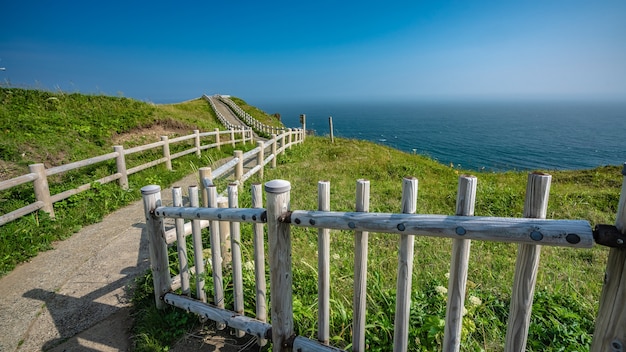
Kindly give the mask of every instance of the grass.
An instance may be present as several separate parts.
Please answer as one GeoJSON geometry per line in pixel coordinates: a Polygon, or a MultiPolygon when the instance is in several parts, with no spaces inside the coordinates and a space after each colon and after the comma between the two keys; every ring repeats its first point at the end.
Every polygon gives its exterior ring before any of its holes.
{"type": "MultiPolygon", "coordinates": [[[[329,180],[331,184],[331,210],[354,211],[356,179],[369,178],[371,185],[370,212],[400,212],[401,178],[413,175],[419,179],[418,213],[454,214],[458,176],[467,171],[440,164],[423,156],[411,155],[389,148],[358,140],[337,139],[331,145],[325,137],[309,137],[303,145],[294,148],[278,158],[279,168],[266,170],[265,179],[285,179],[291,182],[291,209],[317,209],[317,181],[329,180]]],[[[597,246],[591,249],[572,249],[543,246],[527,350],[589,350],[608,252],[607,248],[597,246]]],[[[462,341],[463,350],[503,350],[516,254],[516,245],[473,241],[470,259],[468,293],[462,341]]],[[[441,348],[444,325],[447,278],[450,262],[451,240],[416,237],[409,350],[435,351],[441,348]]],[[[619,166],[607,166],[591,170],[571,171],[542,170],[553,175],[548,217],[558,219],[587,219],[593,224],[614,222],[622,177],[619,166]]],[[[366,342],[370,351],[387,351],[393,340],[398,236],[386,234],[370,234],[368,265],[368,304],[366,342]]],[[[294,278],[294,313],[297,333],[315,339],[317,312],[317,231],[292,227],[294,278]]],[[[331,231],[331,339],[334,346],[350,348],[351,334],[354,238],[351,232],[331,231]]],[[[475,215],[480,216],[522,217],[527,176],[526,172],[485,173],[475,173],[479,179],[475,215]]],[[[246,273],[246,311],[253,316],[253,273],[246,273]]],[[[250,261],[252,244],[250,228],[242,225],[244,261],[250,261]]],[[[248,192],[240,191],[240,207],[250,206],[248,192]]],[[[145,306],[138,299],[135,306],[141,311],[154,309],[149,300],[145,306]]],[[[210,288],[210,271],[206,276],[210,288]]]]}
{"type": "MultiPolygon", "coordinates": [[[[170,105],[154,105],[125,98],[61,93],[0,87],[0,180],[28,173],[28,164],[43,162],[47,168],[112,152],[112,145],[120,144],[127,148],[158,141],[161,134],[172,136],[190,134],[194,128],[209,132],[220,126],[208,104],[201,99],[170,105]]],[[[123,190],[114,183],[102,185],[94,183],[91,189],[54,204],[56,218],[52,221],[45,212],[37,212],[0,226],[0,276],[5,275],[17,265],[50,248],[55,241],[67,238],[86,225],[98,222],[107,214],[133,201],[140,199],[140,188],[147,184],[158,184],[165,187],[189,174],[193,168],[209,165],[214,161],[232,155],[233,148],[225,145],[221,151],[211,149],[204,152],[201,158],[191,155],[173,160],[173,172],[161,165],[129,176],[129,190],[123,190]]],[[[49,178],[51,194],[55,194],[112,174],[116,172],[115,161],[108,161],[49,178]]],[[[0,192],[0,213],[4,214],[35,202],[31,183],[0,192]]],[[[130,167],[156,159],[160,151],[149,151],[128,156],[126,160],[130,167]]],[[[172,146],[172,154],[187,145],[172,146]]]]}

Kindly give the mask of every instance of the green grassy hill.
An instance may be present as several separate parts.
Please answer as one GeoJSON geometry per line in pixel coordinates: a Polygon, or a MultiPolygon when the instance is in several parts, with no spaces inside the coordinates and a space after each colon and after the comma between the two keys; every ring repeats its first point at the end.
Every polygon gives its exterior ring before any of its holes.
{"type": "MultiPolygon", "coordinates": [[[[219,126],[207,104],[201,100],[165,106],[157,106],[122,98],[88,96],[1,88],[0,93],[0,179],[24,173],[28,164],[35,162],[57,165],[109,152],[114,144],[136,145],[154,141],[161,135],[188,134],[192,129],[211,130],[219,126]]],[[[419,179],[418,213],[453,214],[458,175],[467,172],[440,164],[426,157],[408,154],[369,142],[337,138],[332,145],[326,137],[308,137],[304,145],[295,147],[278,158],[279,168],[265,170],[265,181],[277,178],[289,180],[292,184],[291,209],[317,209],[317,181],[331,181],[331,210],[343,211],[354,210],[356,180],[362,177],[371,181],[371,212],[399,212],[402,177],[413,176],[419,179]]],[[[602,283],[608,250],[599,246],[584,250],[543,247],[528,350],[586,350],[589,346],[602,283]]],[[[0,272],[5,273],[18,263],[49,247],[52,241],[65,238],[85,224],[97,221],[108,212],[138,198],[138,188],[149,183],[167,184],[193,171],[191,165],[198,162],[196,157],[176,159],[173,173],[158,167],[131,179],[131,191],[121,191],[114,185],[106,185],[74,197],[58,206],[57,219],[52,222],[41,212],[0,227],[0,272]],[[85,214],[93,214],[90,219],[83,219],[85,214]]],[[[468,294],[481,303],[468,307],[463,335],[463,345],[466,350],[502,350],[516,251],[515,245],[473,241],[470,261],[468,294]]],[[[438,287],[446,287],[450,260],[450,240],[419,237],[416,241],[411,335],[411,350],[436,350],[442,339],[445,299],[438,287]]],[[[619,166],[576,171],[545,171],[553,175],[547,218],[588,220],[593,224],[614,222],[622,179],[619,166]]],[[[370,234],[367,341],[370,350],[386,350],[392,340],[398,239],[395,235],[370,234]]],[[[333,231],[331,245],[332,339],[337,346],[347,347],[350,341],[353,261],[353,238],[350,232],[333,231]]],[[[296,325],[300,334],[314,337],[316,314],[316,232],[297,228],[293,232],[296,325]]],[[[527,176],[526,172],[480,173],[475,213],[479,216],[521,217],[527,176]]],[[[25,187],[0,194],[0,212],[33,201],[25,187]]],[[[139,329],[138,335],[150,346],[165,344],[163,330],[139,329]]],[[[135,303],[148,302],[140,311],[145,313],[151,304],[150,285],[141,285],[135,303]]],[[[141,324],[154,325],[157,319],[170,319],[180,313],[170,311],[161,316],[149,315],[141,324]]],[[[79,182],[85,175],[73,174],[58,182],[79,182]]],[[[225,147],[222,153],[203,156],[208,160],[233,154],[225,147]]],[[[251,248],[250,232],[243,225],[245,248],[251,248]]],[[[241,191],[241,207],[249,206],[247,192],[241,191]]],[[[263,181],[254,177],[250,182],[263,181]]]]}

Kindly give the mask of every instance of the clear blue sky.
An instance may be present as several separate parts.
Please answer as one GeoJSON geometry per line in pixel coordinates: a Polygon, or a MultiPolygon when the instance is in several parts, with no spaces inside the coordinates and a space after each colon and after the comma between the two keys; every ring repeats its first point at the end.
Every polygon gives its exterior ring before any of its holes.
{"type": "Polygon", "coordinates": [[[583,0],[503,1],[310,1],[193,1],[189,2],[159,1],[16,1],[0,3],[0,68],[0,81],[14,86],[123,96],[160,103],[181,101],[215,93],[236,95],[254,104],[264,101],[338,99],[506,99],[513,98],[570,99],[626,99],[626,1],[583,0]]]}

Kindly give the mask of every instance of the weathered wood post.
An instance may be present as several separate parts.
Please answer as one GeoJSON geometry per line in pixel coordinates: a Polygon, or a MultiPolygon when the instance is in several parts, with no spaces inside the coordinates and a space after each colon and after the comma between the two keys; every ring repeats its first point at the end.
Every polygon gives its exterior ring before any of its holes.
{"type": "MultiPolygon", "coordinates": [[[[230,222],[231,236],[232,271],[233,275],[234,310],[237,314],[244,315],[243,277],[242,272],[241,236],[240,227],[240,222],[230,222]]],[[[238,208],[238,183],[232,183],[228,185],[228,204],[229,208],[238,208]]],[[[243,337],[245,332],[237,329],[234,334],[238,337],[243,337]]]]}
{"type": "MultiPolygon", "coordinates": [[[[324,344],[329,344],[330,298],[330,229],[318,229],[318,335],[318,340],[324,344]]],[[[318,211],[330,211],[330,181],[318,181],[318,211]]]]}
{"type": "Polygon", "coordinates": [[[243,152],[240,150],[235,150],[234,153],[234,158],[238,158],[238,162],[235,167],[235,173],[234,177],[237,182],[241,182],[241,181],[243,174],[243,152]]]}
{"type": "Polygon", "coordinates": [[[277,137],[276,133],[271,135],[272,139],[272,143],[271,152],[273,156],[273,157],[271,161],[271,168],[276,168],[277,164],[277,160],[276,162],[277,156],[277,137]]]}
{"type": "Polygon", "coordinates": [[[198,169],[201,190],[202,202],[202,206],[204,207],[208,207],[208,203],[207,188],[209,186],[204,183],[204,179],[207,179],[212,180],[212,169],[209,167],[202,167],[198,169]]]}
{"type": "Polygon", "coordinates": [[[220,132],[219,128],[215,128],[215,141],[217,149],[217,150],[221,150],[220,136],[220,132]]]}
{"type": "Polygon", "coordinates": [[[121,175],[117,182],[122,189],[127,190],[129,186],[128,181],[128,177],[125,159],[124,149],[122,145],[118,145],[113,147],[114,148],[114,152],[118,153],[116,160],[116,164],[117,172],[121,175]]]}
{"type": "MultiPolygon", "coordinates": [[[[219,308],[223,309],[225,305],[224,300],[223,278],[222,269],[222,256],[220,234],[220,221],[211,221],[210,224],[211,261],[214,290],[214,302],[213,304],[219,308]]],[[[211,185],[207,188],[208,204],[208,208],[217,208],[218,202],[217,190],[215,185],[211,185]]],[[[225,328],[225,324],[221,323],[217,323],[217,327],[220,331],[225,328]]]]}
{"type": "Polygon", "coordinates": [[[257,147],[259,148],[259,152],[257,154],[257,165],[261,165],[261,167],[258,172],[258,176],[260,180],[262,180],[264,176],[264,160],[265,156],[264,155],[265,145],[263,141],[257,141],[257,147]]]}
{"type": "Polygon", "coordinates": [[[271,310],[273,352],[291,352],[293,348],[287,343],[294,333],[292,290],[292,260],[290,230],[290,224],[284,222],[285,217],[290,209],[290,192],[291,186],[289,182],[284,180],[273,180],[265,183],[269,253],[270,265],[271,310]]]}
{"type": "MultiPolygon", "coordinates": [[[[253,226],[253,238],[254,254],[255,274],[256,296],[256,319],[267,323],[267,300],[266,296],[267,288],[265,276],[264,225],[263,223],[255,223],[253,226]]],[[[263,208],[262,185],[258,183],[252,184],[252,208],[263,208]]],[[[257,344],[261,346],[266,345],[267,341],[266,339],[257,338],[257,344]]]]}
{"type": "Polygon", "coordinates": [[[334,136],[333,125],[332,116],[329,116],[329,127],[331,143],[334,143],[334,136]]]}
{"type": "Polygon", "coordinates": [[[161,136],[161,140],[163,143],[163,156],[166,160],[166,168],[171,171],[172,169],[171,155],[170,154],[169,140],[168,136],[161,136]]]}
{"type": "MultiPolygon", "coordinates": [[[[532,308],[533,298],[539,264],[541,245],[519,244],[518,248],[508,323],[505,346],[505,351],[525,351],[532,308]]],[[[545,219],[546,217],[551,180],[551,175],[540,173],[530,173],[528,178],[524,208],[524,217],[529,218],[545,219]]],[[[533,240],[539,241],[544,237],[540,232],[536,231],[529,234],[533,240]]]]}
{"type": "MultiPolygon", "coordinates": [[[[196,298],[201,301],[207,303],[206,294],[204,290],[205,285],[203,251],[202,238],[200,220],[193,219],[192,222],[192,238],[194,254],[194,260],[196,284],[196,298]]],[[[193,207],[200,207],[199,196],[199,191],[198,186],[193,185],[188,187],[190,206],[193,207]]]]}
{"type": "Polygon", "coordinates": [[[300,117],[300,122],[302,126],[302,140],[304,141],[306,138],[306,114],[301,114],[300,117]]]}
{"type": "MultiPolygon", "coordinates": [[[[232,257],[231,248],[231,244],[230,237],[231,239],[230,224],[228,221],[219,221],[219,234],[221,251],[222,261],[222,268],[224,268],[231,263],[232,257]]],[[[217,208],[228,208],[228,197],[217,197],[217,208]]]]}
{"type": "MultiPolygon", "coordinates": [[[[354,271],[353,318],[353,336],[352,340],[353,346],[353,351],[366,351],[365,340],[366,305],[367,297],[366,293],[367,279],[368,245],[369,232],[365,231],[354,231],[354,238],[355,242],[354,271]]],[[[357,212],[369,212],[370,192],[370,184],[369,180],[360,179],[356,181],[356,203],[355,207],[357,212]]]]}
{"type": "Polygon", "coordinates": [[[287,131],[283,130],[280,136],[281,136],[281,143],[280,148],[282,152],[283,156],[286,152],[286,132],[287,131]]]}
{"type": "Polygon", "coordinates": [[[35,196],[37,201],[41,201],[43,204],[42,210],[49,214],[50,218],[54,218],[55,216],[53,205],[50,194],[48,181],[44,164],[39,163],[29,165],[29,169],[31,173],[35,173],[37,177],[33,182],[35,196]]]}
{"type": "MultiPolygon", "coordinates": [[[[609,351],[626,351],[626,248],[610,248],[605,275],[604,284],[600,300],[600,304],[595,326],[594,335],[591,348],[592,352],[609,351]]],[[[622,235],[626,235],[626,163],[624,163],[622,172],[623,178],[621,191],[615,225],[617,229],[622,235]]],[[[618,238],[617,243],[624,245],[624,240],[618,238]]]]}
{"type": "MultiPolygon", "coordinates": [[[[460,238],[452,240],[452,253],[450,267],[450,275],[448,285],[448,293],[445,325],[444,332],[443,351],[458,352],[460,349],[460,343],[465,295],[466,291],[467,275],[471,242],[470,240],[462,239],[465,234],[465,229],[458,227],[456,232],[460,238]]],[[[477,179],[475,176],[461,175],[458,181],[458,188],[456,204],[456,215],[461,216],[473,216],[474,212],[477,183],[477,179]]]]}
{"type": "Polygon", "coordinates": [[[230,130],[230,135],[232,147],[235,147],[236,144],[235,133],[234,127],[231,127],[230,130]]]}
{"type": "MultiPolygon", "coordinates": [[[[408,340],[410,309],[414,250],[414,235],[401,235],[399,249],[397,290],[396,301],[396,309],[394,323],[394,351],[407,351],[408,347],[408,340]]],[[[409,214],[414,214],[416,210],[418,190],[418,180],[413,177],[407,177],[403,179],[402,194],[402,213],[409,214]]],[[[398,228],[402,231],[401,223],[398,228]]]]}
{"type": "Polygon", "coordinates": [[[199,157],[201,156],[201,146],[200,135],[200,131],[198,130],[193,130],[193,132],[195,136],[195,142],[196,156],[199,157]]]}
{"type": "Polygon", "coordinates": [[[155,295],[155,301],[157,309],[163,309],[166,305],[160,298],[171,289],[171,278],[169,274],[169,263],[166,243],[164,237],[165,230],[163,221],[161,218],[154,216],[154,212],[157,207],[161,206],[161,188],[157,185],[149,185],[141,188],[146,222],[146,228],[148,240],[148,245],[150,261],[150,265],[153,277],[153,284],[155,295]]]}
{"type": "MultiPolygon", "coordinates": [[[[187,249],[184,225],[184,219],[180,218],[176,218],[175,221],[176,236],[177,242],[177,249],[179,264],[179,270],[181,281],[181,290],[183,295],[190,296],[190,290],[189,271],[187,249]]],[[[183,207],[183,196],[181,187],[177,186],[172,188],[173,207],[183,207]]]]}
{"type": "Polygon", "coordinates": [[[288,137],[288,149],[292,149],[293,137],[293,130],[290,128],[287,129],[288,137]]]}

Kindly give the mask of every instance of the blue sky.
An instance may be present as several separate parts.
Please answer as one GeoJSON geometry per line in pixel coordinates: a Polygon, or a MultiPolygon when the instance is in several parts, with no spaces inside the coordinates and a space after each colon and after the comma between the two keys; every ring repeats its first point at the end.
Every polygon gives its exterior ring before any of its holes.
{"type": "Polygon", "coordinates": [[[5,1],[0,6],[0,68],[0,81],[14,86],[124,96],[158,103],[183,101],[207,94],[232,94],[255,104],[265,101],[301,100],[418,99],[434,100],[449,99],[626,99],[626,1],[558,1],[371,1],[347,2],[323,0],[311,2],[283,1],[204,1],[200,2],[124,1],[58,1],[5,1]]]}

